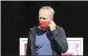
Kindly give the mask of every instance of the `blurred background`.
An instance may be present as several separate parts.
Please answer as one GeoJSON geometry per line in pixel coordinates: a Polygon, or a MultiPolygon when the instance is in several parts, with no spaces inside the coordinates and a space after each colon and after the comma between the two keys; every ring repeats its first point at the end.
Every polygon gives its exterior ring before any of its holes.
{"type": "MultiPolygon", "coordinates": [[[[9,55],[14,56],[19,55],[19,38],[24,37],[26,38],[28,35],[29,28],[30,28],[38,24],[38,14],[39,10],[42,6],[46,6],[47,5],[52,7],[53,9],[54,7],[55,13],[55,18],[54,16],[55,20],[53,20],[57,23],[56,24],[64,28],[66,35],[66,36],[70,38],[71,37],[82,37],[86,40],[84,41],[86,46],[85,47],[85,48],[88,47],[87,45],[88,29],[87,30],[88,26],[88,2],[84,1],[86,2],[81,1],[77,2],[77,1],[72,2],[74,1],[65,2],[59,1],[54,2],[56,1],[40,1],[42,2],[36,1],[12,1],[14,2],[6,1],[1,1],[1,41],[2,56],[8,56],[6,55],[11,56],[9,55]]],[[[83,54],[87,54],[87,52],[83,52],[85,53],[83,54]]],[[[87,51],[88,49],[85,49],[85,51],[87,51]]]]}

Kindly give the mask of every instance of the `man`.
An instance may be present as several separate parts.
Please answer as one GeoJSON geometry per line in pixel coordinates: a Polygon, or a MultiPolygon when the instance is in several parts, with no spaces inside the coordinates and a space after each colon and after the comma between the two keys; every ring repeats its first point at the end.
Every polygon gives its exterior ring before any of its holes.
{"type": "Polygon", "coordinates": [[[65,33],[63,28],[59,26],[56,25],[54,21],[54,13],[55,13],[53,9],[54,8],[52,8],[49,6],[46,6],[42,7],[39,11],[39,25],[32,28],[31,27],[28,35],[28,40],[27,49],[26,56],[44,56],[42,55],[49,56],[47,55],[53,56],[54,55],[61,56],[61,53],[65,53],[67,51],[68,47],[68,43],[67,42],[65,33]]]}

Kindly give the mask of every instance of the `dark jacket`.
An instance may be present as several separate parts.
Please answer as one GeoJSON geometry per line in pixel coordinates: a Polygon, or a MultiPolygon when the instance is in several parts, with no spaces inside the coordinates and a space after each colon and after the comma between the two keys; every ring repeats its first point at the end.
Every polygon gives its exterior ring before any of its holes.
{"type": "MultiPolygon", "coordinates": [[[[59,26],[56,26],[56,30],[52,31],[49,30],[48,32],[51,32],[52,34],[50,39],[53,51],[53,55],[62,56],[61,53],[65,53],[68,49],[68,45],[65,33],[63,28],[59,26]]],[[[37,26],[36,26],[32,28],[31,27],[28,35],[28,38],[27,49],[26,56],[35,56],[36,55],[35,50],[35,46],[34,42],[35,44],[36,31],[37,26]]]]}

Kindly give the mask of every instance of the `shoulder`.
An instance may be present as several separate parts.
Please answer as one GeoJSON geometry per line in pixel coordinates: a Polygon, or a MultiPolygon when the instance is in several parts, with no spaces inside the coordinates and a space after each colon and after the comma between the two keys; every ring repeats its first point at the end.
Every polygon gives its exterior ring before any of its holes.
{"type": "Polygon", "coordinates": [[[36,30],[37,26],[32,26],[34,27],[29,28],[29,30],[36,30]]]}
{"type": "Polygon", "coordinates": [[[63,31],[64,31],[63,27],[56,25],[56,30],[63,31]]]}
{"type": "Polygon", "coordinates": [[[57,29],[56,29],[62,36],[66,36],[65,30],[62,28],[64,27],[56,26],[57,29]]]}
{"type": "Polygon", "coordinates": [[[63,27],[56,25],[56,28],[59,29],[63,29],[63,27]]]}
{"type": "Polygon", "coordinates": [[[32,35],[30,34],[36,30],[36,26],[32,26],[34,27],[29,28],[28,33],[28,35],[32,35]]]}

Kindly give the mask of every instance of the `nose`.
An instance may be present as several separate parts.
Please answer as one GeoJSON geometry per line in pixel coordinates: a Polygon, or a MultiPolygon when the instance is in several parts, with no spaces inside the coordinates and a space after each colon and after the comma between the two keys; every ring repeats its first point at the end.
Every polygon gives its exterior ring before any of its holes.
{"type": "Polygon", "coordinates": [[[41,17],[40,21],[44,21],[41,17]]]}

